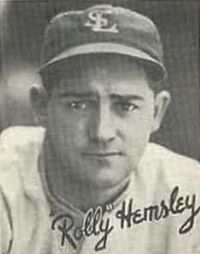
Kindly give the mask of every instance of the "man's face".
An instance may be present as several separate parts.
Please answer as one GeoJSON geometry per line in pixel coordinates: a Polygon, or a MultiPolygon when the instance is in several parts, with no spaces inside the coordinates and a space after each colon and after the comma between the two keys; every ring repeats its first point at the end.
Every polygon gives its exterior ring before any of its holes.
{"type": "Polygon", "coordinates": [[[46,125],[49,139],[56,158],[59,160],[69,176],[90,186],[94,186],[102,188],[107,188],[115,186],[125,180],[136,167],[143,153],[150,136],[154,119],[154,95],[148,84],[147,78],[145,72],[142,67],[135,62],[129,62],[126,58],[114,57],[107,57],[103,58],[98,56],[95,58],[84,60],[70,71],[62,74],[53,89],[47,108],[47,121],[46,125]]]}

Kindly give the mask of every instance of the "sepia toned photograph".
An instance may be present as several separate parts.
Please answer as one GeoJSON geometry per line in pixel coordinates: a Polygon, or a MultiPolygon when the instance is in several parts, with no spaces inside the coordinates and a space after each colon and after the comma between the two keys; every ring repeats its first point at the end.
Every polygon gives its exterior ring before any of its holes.
{"type": "Polygon", "coordinates": [[[199,70],[199,1],[95,0],[0,0],[0,254],[195,254],[200,254],[200,93],[199,70]]]}

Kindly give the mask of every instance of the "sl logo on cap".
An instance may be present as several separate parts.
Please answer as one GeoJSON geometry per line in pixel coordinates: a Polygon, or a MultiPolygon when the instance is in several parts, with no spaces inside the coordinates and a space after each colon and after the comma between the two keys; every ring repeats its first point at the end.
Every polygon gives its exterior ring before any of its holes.
{"type": "Polygon", "coordinates": [[[92,31],[97,32],[105,32],[118,33],[119,31],[115,22],[114,24],[105,16],[107,16],[113,12],[110,10],[94,10],[90,12],[89,11],[88,16],[89,20],[84,24],[84,26],[89,27],[91,27],[92,31]]]}

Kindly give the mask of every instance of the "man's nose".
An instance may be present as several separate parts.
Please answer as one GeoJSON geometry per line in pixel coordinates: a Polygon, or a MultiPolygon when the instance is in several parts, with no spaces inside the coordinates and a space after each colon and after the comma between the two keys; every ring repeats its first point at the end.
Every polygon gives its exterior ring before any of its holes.
{"type": "Polygon", "coordinates": [[[90,121],[89,133],[91,141],[95,141],[104,143],[108,143],[114,140],[116,135],[116,127],[114,122],[113,121],[113,116],[109,105],[101,105],[91,118],[90,121]]]}

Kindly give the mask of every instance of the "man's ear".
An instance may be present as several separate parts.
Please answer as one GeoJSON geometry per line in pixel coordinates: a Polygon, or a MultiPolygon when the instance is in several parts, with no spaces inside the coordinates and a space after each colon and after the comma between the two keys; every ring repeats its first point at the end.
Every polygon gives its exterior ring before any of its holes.
{"type": "Polygon", "coordinates": [[[152,127],[152,132],[153,132],[157,131],[160,127],[162,120],[169,105],[171,100],[171,97],[168,91],[160,91],[155,97],[154,114],[154,119],[152,127]]]}
{"type": "Polygon", "coordinates": [[[33,110],[35,123],[38,125],[46,126],[45,125],[47,117],[47,111],[48,97],[47,93],[44,89],[43,87],[39,86],[35,86],[31,88],[30,93],[30,98],[33,110]]]}

